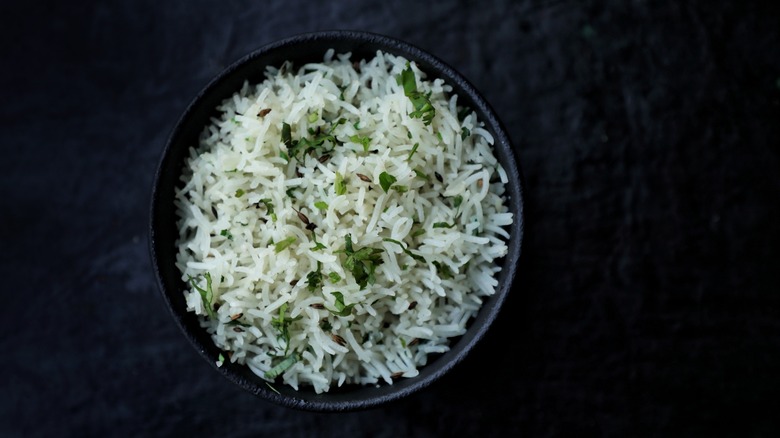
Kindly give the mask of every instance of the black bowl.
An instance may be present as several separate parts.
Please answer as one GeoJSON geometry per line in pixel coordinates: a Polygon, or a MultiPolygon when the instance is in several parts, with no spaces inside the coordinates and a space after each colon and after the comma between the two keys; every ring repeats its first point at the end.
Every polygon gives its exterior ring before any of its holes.
{"type": "Polygon", "coordinates": [[[428,386],[465,358],[467,354],[484,335],[495,318],[511,288],[520,254],[523,234],[523,195],[520,171],[507,133],[491,107],[472,85],[454,69],[432,55],[408,43],[377,34],[351,31],[326,31],[299,35],[264,46],[240,59],[217,76],[196,96],[181,116],[164,148],[153,186],[151,207],[150,240],[152,261],[163,298],[177,324],[202,357],[227,379],[261,398],[292,408],[315,411],[347,411],[370,408],[405,397],[428,386]],[[458,96],[458,103],[473,108],[495,138],[494,151],[509,177],[507,190],[509,211],[516,216],[511,228],[508,254],[501,260],[502,266],[495,295],[487,299],[465,334],[453,342],[451,350],[429,361],[416,377],[397,381],[393,385],[371,386],[352,386],[331,389],[328,393],[318,394],[309,389],[294,390],[286,385],[274,385],[276,392],[245,366],[226,362],[221,368],[215,365],[220,352],[206,331],[202,329],[195,314],[186,311],[184,292],[187,287],[175,265],[177,231],[174,195],[189,147],[198,143],[199,136],[220,102],[241,88],[244,81],[257,82],[263,81],[265,67],[269,65],[279,66],[288,59],[298,66],[308,62],[321,62],[325,52],[332,47],[338,53],[351,52],[354,60],[372,58],[378,50],[402,56],[415,62],[430,78],[440,78],[450,85],[458,96]]]}

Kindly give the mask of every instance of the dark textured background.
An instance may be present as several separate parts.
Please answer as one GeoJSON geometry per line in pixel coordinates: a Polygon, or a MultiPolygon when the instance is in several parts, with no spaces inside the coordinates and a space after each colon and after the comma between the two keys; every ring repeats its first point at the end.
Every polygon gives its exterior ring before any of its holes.
{"type": "Polygon", "coordinates": [[[0,161],[0,276],[3,324],[0,334],[0,436],[412,436],[683,436],[780,436],[780,14],[775,2],[677,1],[506,1],[378,2],[230,1],[220,2],[96,1],[23,3],[17,0],[0,5],[0,121],[3,157],[0,161]],[[252,397],[216,374],[189,345],[167,314],[151,271],[147,240],[149,190],[164,141],[185,105],[221,69],[258,46],[302,31],[341,28],[369,30],[401,38],[428,50],[462,71],[491,101],[513,137],[527,184],[527,238],[516,290],[485,342],[454,373],[425,391],[382,409],[344,414],[319,414],[288,410],[252,397]]]}

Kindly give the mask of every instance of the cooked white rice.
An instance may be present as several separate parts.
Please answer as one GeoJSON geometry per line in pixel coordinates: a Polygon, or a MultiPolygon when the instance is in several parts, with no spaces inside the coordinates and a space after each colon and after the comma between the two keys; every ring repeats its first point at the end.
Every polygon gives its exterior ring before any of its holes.
{"type": "Polygon", "coordinates": [[[265,82],[246,85],[218,108],[222,115],[205,128],[199,144],[191,148],[176,198],[179,232],[177,266],[191,288],[185,293],[189,311],[197,313],[226,360],[245,365],[260,377],[273,382],[275,375],[294,388],[310,385],[318,394],[345,384],[392,384],[394,379],[416,376],[431,354],[448,351],[450,338],[462,335],[486,296],[493,295],[499,268],[494,261],[507,253],[505,226],[513,222],[505,204],[506,174],[491,151],[493,139],[473,113],[460,108],[450,86],[439,79],[431,81],[404,58],[377,51],[375,58],[353,63],[348,53],[335,55],[331,49],[320,63],[267,69],[265,82]],[[344,253],[348,234],[356,251],[369,247],[381,250],[373,284],[359,285],[344,253]],[[431,124],[411,115],[415,107],[396,79],[410,65],[419,91],[427,93],[436,113],[431,124]],[[332,131],[333,136],[313,152],[293,158],[282,138],[283,123],[290,125],[292,141],[332,131]],[[379,184],[383,171],[397,179],[387,192],[379,184]],[[211,281],[211,313],[207,307],[207,276],[211,281]],[[336,194],[339,177],[345,181],[345,194],[336,194]],[[322,273],[322,285],[309,279],[312,272],[322,273]],[[367,152],[360,141],[367,136],[367,152]],[[307,230],[306,219],[317,228],[307,230]]]}

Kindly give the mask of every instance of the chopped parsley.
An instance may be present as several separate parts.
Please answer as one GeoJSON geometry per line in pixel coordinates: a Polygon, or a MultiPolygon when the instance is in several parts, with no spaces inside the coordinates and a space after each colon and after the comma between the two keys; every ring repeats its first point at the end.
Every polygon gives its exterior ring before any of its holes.
{"type": "Polygon", "coordinates": [[[342,280],[341,276],[338,273],[334,272],[332,272],[328,274],[331,283],[336,283],[342,280]]]}
{"type": "Polygon", "coordinates": [[[239,198],[245,194],[245,191],[239,188],[240,189],[237,189],[235,193],[235,197],[239,198]]]}
{"type": "Polygon", "coordinates": [[[417,86],[414,73],[409,64],[407,64],[407,68],[400,73],[396,78],[398,84],[402,86],[404,91],[405,96],[409,98],[415,110],[408,115],[413,118],[421,118],[425,125],[430,125],[435,115],[435,109],[432,105],[430,98],[431,92],[425,94],[417,90],[417,86]]]}
{"type": "Polygon", "coordinates": [[[233,236],[230,232],[229,230],[225,229],[220,232],[220,235],[227,238],[229,240],[233,240],[233,236]]]}

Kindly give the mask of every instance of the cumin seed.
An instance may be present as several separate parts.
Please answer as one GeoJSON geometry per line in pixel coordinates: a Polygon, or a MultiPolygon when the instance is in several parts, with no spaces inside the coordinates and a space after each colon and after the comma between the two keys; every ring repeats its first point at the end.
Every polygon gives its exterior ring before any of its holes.
{"type": "Polygon", "coordinates": [[[356,173],[356,176],[361,180],[365,182],[372,182],[371,178],[365,175],[360,173],[356,173]]]}

